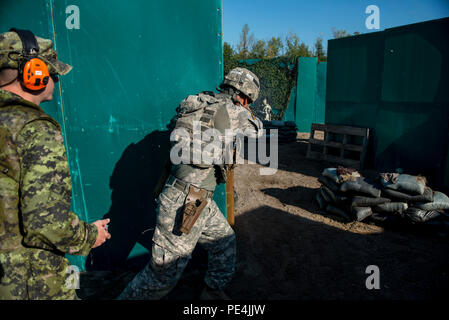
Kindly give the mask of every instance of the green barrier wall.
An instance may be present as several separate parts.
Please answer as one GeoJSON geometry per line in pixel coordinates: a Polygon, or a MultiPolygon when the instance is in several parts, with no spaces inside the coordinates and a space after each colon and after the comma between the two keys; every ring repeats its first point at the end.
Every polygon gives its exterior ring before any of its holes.
{"type": "Polygon", "coordinates": [[[447,174],[449,87],[449,43],[446,38],[449,31],[449,18],[437,20],[390,29],[384,31],[328,41],[328,64],[326,106],[325,119],[328,124],[350,125],[371,128],[370,148],[368,154],[367,165],[380,171],[393,171],[397,168],[401,168],[407,172],[426,175],[436,184],[442,184],[446,174],[446,187],[449,180],[447,174]]]}
{"type": "Polygon", "coordinates": [[[289,100],[289,104],[284,114],[283,120],[286,121],[296,121],[295,110],[296,112],[296,93],[297,89],[298,88],[294,87],[291,92],[289,100]]]}
{"type": "MultiPolygon", "coordinates": [[[[60,59],[75,67],[68,75],[61,78],[60,86],[56,87],[54,101],[43,105],[44,109],[57,119],[63,128],[71,173],[73,190],[72,209],[82,218],[90,222],[105,217],[111,218],[110,232],[113,238],[99,249],[94,249],[88,259],[87,268],[102,269],[117,266],[129,259],[146,253],[151,247],[151,237],[155,222],[154,217],[155,202],[151,195],[162,166],[162,155],[167,148],[166,142],[168,138],[165,128],[179,103],[185,96],[205,90],[214,90],[223,77],[222,54],[221,0],[121,1],[92,1],[16,0],[2,5],[0,16],[0,29],[2,33],[12,27],[31,29],[36,35],[53,39],[60,59]],[[80,15],[80,29],[66,29],[66,19],[71,15],[65,11],[69,5],[77,5],[80,15]]],[[[223,212],[226,213],[225,186],[219,186],[215,198],[223,212]]],[[[69,257],[79,267],[84,268],[84,258],[69,257]]]]}
{"type": "Polygon", "coordinates": [[[311,124],[314,123],[324,123],[325,117],[324,113],[325,107],[326,85],[326,70],[327,62],[318,63],[318,59],[315,57],[300,57],[298,60],[298,71],[296,99],[296,107],[295,116],[298,132],[310,132],[311,124]]]}
{"type": "Polygon", "coordinates": [[[296,109],[296,123],[299,132],[306,132],[310,130],[310,124],[314,121],[315,97],[316,89],[317,57],[303,57],[298,60],[297,94],[296,109]]]}
{"type": "MultiPolygon", "coordinates": [[[[327,62],[318,63],[317,68],[316,80],[317,86],[316,84],[315,98],[314,119],[313,123],[318,123],[323,124],[325,121],[325,109],[326,87],[327,66],[327,62]]],[[[309,129],[311,125],[310,123],[309,129]]]]}

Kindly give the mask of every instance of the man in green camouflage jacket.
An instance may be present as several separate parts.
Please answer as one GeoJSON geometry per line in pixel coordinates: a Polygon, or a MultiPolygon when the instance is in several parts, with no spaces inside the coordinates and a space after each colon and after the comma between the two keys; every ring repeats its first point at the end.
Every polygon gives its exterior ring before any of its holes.
{"type": "Polygon", "coordinates": [[[0,33],[0,299],[76,299],[75,286],[70,282],[69,263],[63,254],[87,255],[91,249],[104,243],[110,236],[104,227],[108,220],[97,221],[92,224],[79,220],[76,214],[69,211],[71,200],[71,182],[61,130],[57,122],[45,113],[38,104],[51,100],[57,75],[66,75],[72,67],[57,60],[51,41],[36,37],[39,48],[38,57],[47,64],[51,77],[46,87],[38,92],[30,92],[18,78],[18,71],[23,45],[20,37],[14,32],[0,33]]]}

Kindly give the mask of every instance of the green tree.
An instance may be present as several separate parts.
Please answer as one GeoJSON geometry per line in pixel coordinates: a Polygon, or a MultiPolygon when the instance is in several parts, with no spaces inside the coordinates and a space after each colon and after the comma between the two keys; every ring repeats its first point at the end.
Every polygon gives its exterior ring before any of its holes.
{"type": "Polygon", "coordinates": [[[307,45],[303,42],[301,42],[298,36],[294,33],[290,33],[286,38],[286,51],[285,55],[291,62],[299,57],[308,57],[312,56],[312,54],[309,49],[307,45]]]}
{"type": "Polygon", "coordinates": [[[267,43],[266,57],[269,58],[274,58],[280,56],[282,53],[284,45],[280,37],[272,37],[267,43]]]}
{"type": "Polygon", "coordinates": [[[245,24],[242,29],[242,32],[240,37],[240,41],[237,47],[237,58],[240,59],[247,59],[249,54],[250,50],[254,44],[254,36],[253,34],[249,35],[249,29],[248,24],[245,24]]]}
{"type": "Polygon", "coordinates": [[[351,35],[349,32],[348,34],[346,30],[341,30],[335,28],[335,26],[332,30],[333,38],[335,39],[347,37],[351,35]]]}
{"type": "Polygon", "coordinates": [[[257,59],[261,59],[266,58],[267,50],[267,43],[263,40],[257,40],[253,46],[252,45],[251,51],[249,55],[249,58],[257,59]]]}
{"type": "Polygon", "coordinates": [[[323,39],[320,37],[318,37],[314,45],[315,51],[315,56],[318,57],[318,61],[326,61],[327,59],[327,58],[324,51],[323,44],[323,39]]]}
{"type": "Polygon", "coordinates": [[[235,59],[235,53],[233,49],[229,43],[225,42],[223,44],[223,61],[224,65],[228,65],[231,61],[235,59]]]}

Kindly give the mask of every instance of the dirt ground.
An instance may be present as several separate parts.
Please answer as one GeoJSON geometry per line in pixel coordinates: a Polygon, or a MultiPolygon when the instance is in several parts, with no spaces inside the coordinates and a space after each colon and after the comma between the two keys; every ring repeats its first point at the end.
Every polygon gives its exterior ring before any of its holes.
{"type": "MultiPolygon", "coordinates": [[[[433,299],[445,297],[449,284],[449,239],[447,234],[419,227],[407,228],[388,227],[362,222],[348,223],[319,209],[314,197],[320,184],[317,180],[323,169],[332,164],[310,160],[305,157],[307,144],[305,135],[296,141],[279,146],[279,168],[276,174],[269,176],[259,176],[260,165],[246,165],[235,168],[235,229],[238,251],[236,273],[226,292],[234,299],[267,300],[361,300],[384,299],[400,300],[433,299]],[[378,266],[380,273],[380,289],[367,290],[365,283],[368,276],[365,269],[371,265],[378,266]]],[[[197,299],[205,266],[204,255],[200,252],[193,260],[178,285],[166,299],[170,300],[185,299],[197,299]]],[[[96,277],[110,278],[111,285],[102,285],[103,291],[94,290],[95,284],[91,274],[82,276],[80,296],[87,299],[113,299],[132,277],[134,272],[117,274],[105,273],[96,277]]]]}
{"type": "Polygon", "coordinates": [[[320,210],[314,198],[320,184],[317,180],[323,169],[332,164],[310,160],[305,157],[307,145],[304,140],[279,146],[279,171],[274,176],[259,176],[259,165],[242,166],[235,169],[237,195],[235,231],[238,243],[238,269],[228,292],[236,299],[424,299],[442,297],[449,286],[449,242],[447,237],[440,233],[420,232],[419,228],[411,229],[386,228],[381,226],[359,222],[344,223],[337,217],[320,210]],[[367,290],[365,283],[368,276],[365,272],[368,265],[377,265],[380,271],[380,290],[367,290]]]}

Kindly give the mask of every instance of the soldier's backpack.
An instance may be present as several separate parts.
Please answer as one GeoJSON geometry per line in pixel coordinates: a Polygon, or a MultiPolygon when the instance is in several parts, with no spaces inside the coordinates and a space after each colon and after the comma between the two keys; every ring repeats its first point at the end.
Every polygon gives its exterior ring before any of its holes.
{"type": "MultiPolygon", "coordinates": [[[[197,156],[203,149],[206,142],[195,140],[199,143],[194,143],[194,139],[193,132],[195,123],[199,124],[201,132],[214,128],[214,118],[218,108],[218,104],[225,102],[226,98],[220,95],[209,91],[206,91],[196,95],[190,95],[182,101],[176,110],[176,115],[172,118],[168,127],[176,141],[172,141],[172,145],[179,143],[189,143],[190,153],[186,155],[182,155],[184,160],[191,164],[200,168],[209,168],[212,164],[202,163],[193,163],[193,156],[196,152],[197,156]],[[184,129],[188,134],[188,140],[186,136],[178,135],[175,129],[184,129]],[[193,147],[199,147],[200,151],[193,147]]],[[[155,199],[159,195],[162,190],[166,180],[169,176],[172,164],[169,153],[167,153],[164,168],[153,192],[155,199]]],[[[216,166],[217,176],[220,182],[224,182],[227,172],[227,167],[223,165],[216,166]]]]}
{"type": "MultiPolygon", "coordinates": [[[[181,154],[182,161],[201,168],[207,168],[212,166],[212,163],[208,162],[203,159],[206,144],[210,143],[214,140],[204,141],[201,137],[203,133],[210,129],[215,129],[214,123],[214,119],[220,104],[227,103],[226,98],[218,94],[206,91],[196,95],[190,95],[182,101],[176,110],[177,114],[174,120],[176,123],[172,135],[173,143],[180,143],[189,144],[190,154],[181,154]],[[186,131],[175,131],[182,129],[186,131]],[[184,133],[188,132],[188,136],[184,133]]],[[[217,131],[214,132],[218,134],[219,143],[223,148],[224,136],[217,131]]],[[[212,150],[208,155],[212,158],[214,157],[212,150]]],[[[222,153],[220,157],[225,156],[222,153]]]]}

